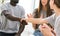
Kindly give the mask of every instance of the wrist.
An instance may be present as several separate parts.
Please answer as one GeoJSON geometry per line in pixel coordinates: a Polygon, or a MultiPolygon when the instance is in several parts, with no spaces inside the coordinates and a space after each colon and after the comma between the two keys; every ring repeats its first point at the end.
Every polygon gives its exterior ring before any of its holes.
{"type": "Polygon", "coordinates": [[[23,20],[20,18],[17,20],[20,22],[23,20]]]}

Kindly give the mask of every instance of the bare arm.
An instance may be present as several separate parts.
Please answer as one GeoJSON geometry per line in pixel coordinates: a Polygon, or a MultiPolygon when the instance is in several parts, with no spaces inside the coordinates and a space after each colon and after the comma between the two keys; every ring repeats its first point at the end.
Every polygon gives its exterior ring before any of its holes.
{"type": "Polygon", "coordinates": [[[37,24],[47,23],[47,20],[46,20],[39,18],[29,18],[25,20],[28,22],[29,22],[37,24]]]}
{"type": "Polygon", "coordinates": [[[9,11],[5,10],[3,11],[2,12],[6,18],[12,21],[20,21],[22,19],[20,18],[15,17],[10,14],[7,14],[5,13],[9,11]]]}
{"type": "Polygon", "coordinates": [[[34,18],[30,16],[32,15],[28,15],[28,19],[25,20],[28,22],[29,22],[37,24],[49,23],[54,26],[53,23],[53,17],[56,15],[54,14],[51,16],[43,19],[41,18],[34,18]]]}

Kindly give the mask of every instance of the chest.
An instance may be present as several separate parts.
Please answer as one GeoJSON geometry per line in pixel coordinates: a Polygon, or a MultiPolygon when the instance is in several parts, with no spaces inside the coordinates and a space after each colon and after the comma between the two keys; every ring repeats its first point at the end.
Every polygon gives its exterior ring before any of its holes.
{"type": "Polygon", "coordinates": [[[47,17],[47,12],[45,11],[41,11],[40,13],[40,17],[45,18],[47,17]]]}
{"type": "Polygon", "coordinates": [[[17,17],[20,17],[21,13],[22,12],[20,8],[16,7],[12,7],[10,5],[8,9],[10,13],[10,14],[17,17]]]}

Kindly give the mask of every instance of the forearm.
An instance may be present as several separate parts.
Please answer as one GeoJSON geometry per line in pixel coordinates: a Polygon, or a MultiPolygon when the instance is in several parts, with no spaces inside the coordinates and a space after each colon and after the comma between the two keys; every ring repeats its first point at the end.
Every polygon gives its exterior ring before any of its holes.
{"type": "Polygon", "coordinates": [[[8,10],[4,10],[3,12],[2,10],[2,14],[8,19],[12,21],[20,21],[22,19],[17,17],[12,16],[8,10]]]}
{"type": "Polygon", "coordinates": [[[18,18],[8,14],[4,16],[6,17],[6,18],[12,21],[20,21],[21,19],[22,18],[18,18]]]}
{"type": "Polygon", "coordinates": [[[27,21],[33,23],[38,24],[47,23],[47,21],[40,18],[28,18],[27,21]]]}

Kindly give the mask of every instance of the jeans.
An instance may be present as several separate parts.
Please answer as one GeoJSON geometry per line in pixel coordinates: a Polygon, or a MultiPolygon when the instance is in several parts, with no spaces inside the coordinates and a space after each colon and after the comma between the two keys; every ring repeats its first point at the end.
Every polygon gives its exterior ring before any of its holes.
{"type": "Polygon", "coordinates": [[[35,30],[34,35],[35,36],[43,36],[43,34],[39,31],[41,30],[35,30]]]}
{"type": "Polygon", "coordinates": [[[16,33],[8,33],[0,32],[0,36],[15,36],[16,33]]]}

